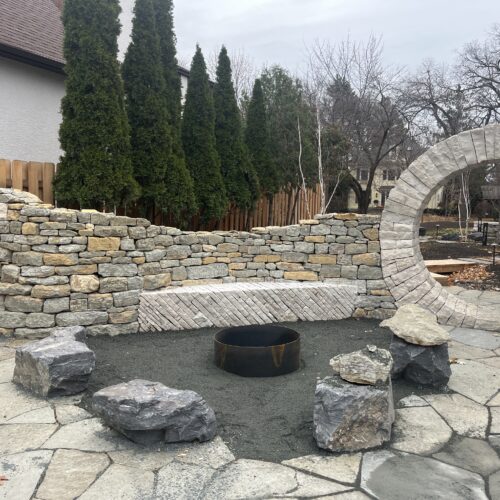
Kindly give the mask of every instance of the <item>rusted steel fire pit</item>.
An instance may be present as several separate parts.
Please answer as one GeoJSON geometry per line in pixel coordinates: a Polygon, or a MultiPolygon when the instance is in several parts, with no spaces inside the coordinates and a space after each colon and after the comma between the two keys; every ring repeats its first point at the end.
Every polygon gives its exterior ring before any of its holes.
{"type": "Polygon", "coordinates": [[[265,326],[248,326],[227,328],[220,331],[215,335],[214,343],[215,353],[215,362],[218,367],[228,372],[247,377],[272,377],[286,374],[297,370],[300,365],[300,334],[292,329],[280,326],[265,326]]]}

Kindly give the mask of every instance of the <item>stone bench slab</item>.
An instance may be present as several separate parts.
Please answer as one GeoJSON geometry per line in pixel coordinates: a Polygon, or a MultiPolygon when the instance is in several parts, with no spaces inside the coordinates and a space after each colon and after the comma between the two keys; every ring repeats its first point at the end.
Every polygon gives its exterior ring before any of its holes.
{"type": "Polygon", "coordinates": [[[164,331],[174,331],[212,327],[221,327],[276,323],[283,322],[337,320],[351,317],[354,311],[357,291],[355,286],[343,284],[288,282],[241,283],[179,287],[150,292],[144,292],[141,296],[139,315],[140,330],[145,332],[164,331]]]}

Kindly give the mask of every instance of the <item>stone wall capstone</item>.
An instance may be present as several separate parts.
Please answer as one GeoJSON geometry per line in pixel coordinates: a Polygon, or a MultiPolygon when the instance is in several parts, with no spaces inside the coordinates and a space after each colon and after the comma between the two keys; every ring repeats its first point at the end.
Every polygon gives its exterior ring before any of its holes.
{"type": "Polygon", "coordinates": [[[392,315],[395,309],[394,301],[382,276],[379,236],[379,217],[370,215],[340,214],[320,215],[292,226],[255,228],[250,232],[184,232],[176,228],[152,225],[144,219],[87,211],[68,210],[41,203],[37,197],[25,192],[0,188],[0,335],[36,338],[47,336],[54,326],[86,325],[90,335],[136,333],[139,329],[138,310],[141,291],[176,286],[261,281],[312,281],[356,283],[358,292],[355,316],[383,319],[392,315]]]}

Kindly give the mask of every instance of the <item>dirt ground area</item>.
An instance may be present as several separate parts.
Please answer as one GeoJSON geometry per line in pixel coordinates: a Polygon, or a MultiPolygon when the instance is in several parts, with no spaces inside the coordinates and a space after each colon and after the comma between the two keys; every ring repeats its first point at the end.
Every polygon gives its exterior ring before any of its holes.
{"type": "MultiPolygon", "coordinates": [[[[96,352],[97,364],[89,385],[91,393],[104,387],[138,378],[161,382],[174,388],[194,390],[202,395],[215,411],[221,436],[238,458],[260,459],[278,462],[287,459],[319,452],[312,435],[312,421],[315,386],[318,379],[331,374],[329,360],[337,354],[354,351],[371,343],[388,349],[390,341],[389,329],[380,328],[378,321],[353,320],[287,324],[301,333],[301,369],[291,374],[273,378],[245,378],[222,371],[213,364],[213,337],[217,330],[205,329],[196,331],[158,334],[141,334],[117,337],[98,337],[88,339],[89,347],[96,352]]],[[[401,380],[394,383],[395,404],[402,397],[419,391],[401,380]]]]}

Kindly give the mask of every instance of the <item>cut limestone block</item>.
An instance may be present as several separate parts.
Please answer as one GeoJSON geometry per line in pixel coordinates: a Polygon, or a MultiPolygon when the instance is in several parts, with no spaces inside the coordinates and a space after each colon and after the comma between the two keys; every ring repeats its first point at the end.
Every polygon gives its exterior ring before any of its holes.
{"type": "Polygon", "coordinates": [[[208,441],[216,435],[216,421],[214,412],[199,394],[193,391],[172,389],[160,383],[141,380],[133,380],[127,383],[123,383],[100,390],[93,395],[92,402],[94,410],[107,424],[121,432],[132,440],[144,444],[150,444],[160,441],[171,442],[208,441]]]}
{"type": "Polygon", "coordinates": [[[335,452],[356,451],[376,447],[390,440],[392,425],[394,421],[394,413],[392,387],[390,378],[386,384],[370,385],[355,385],[343,380],[340,376],[333,376],[319,381],[316,387],[313,423],[314,436],[319,447],[335,452]]]}
{"type": "Polygon", "coordinates": [[[407,380],[420,385],[439,387],[446,385],[451,375],[451,370],[449,360],[448,343],[431,347],[411,344],[395,336],[393,336],[390,346],[390,351],[394,360],[393,373],[393,379],[402,376],[407,380]]]}
{"type": "Polygon", "coordinates": [[[58,396],[75,394],[86,390],[89,378],[95,366],[95,355],[86,345],[78,341],[50,337],[40,341],[28,344],[17,349],[16,354],[13,381],[40,396],[58,396]]]}

